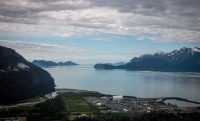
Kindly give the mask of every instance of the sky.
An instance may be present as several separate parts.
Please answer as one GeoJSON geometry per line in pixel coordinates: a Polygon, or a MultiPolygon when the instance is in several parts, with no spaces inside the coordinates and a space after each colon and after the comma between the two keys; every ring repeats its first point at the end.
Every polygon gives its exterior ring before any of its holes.
{"type": "Polygon", "coordinates": [[[183,47],[200,47],[200,14],[199,10],[200,6],[200,0],[0,0],[0,45],[12,48],[16,50],[20,54],[30,61],[35,60],[69,61],[73,61],[80,64],[111,63],[122,61],[127,62],[133,58],[149,53],[154,53],[158,51],[162,51],[169,52],[174,50],[178,50],[183,47]]]}

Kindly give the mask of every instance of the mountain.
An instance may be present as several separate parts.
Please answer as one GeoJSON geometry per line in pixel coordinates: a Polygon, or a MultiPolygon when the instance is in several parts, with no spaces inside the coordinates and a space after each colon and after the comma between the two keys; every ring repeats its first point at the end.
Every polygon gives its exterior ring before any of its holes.
{"type": "Polygon", "coordinates": [[[37,66],[40,67],[53,66],[57,66],[57,63],[56,63],[52,61],[38,60],[34,60],[32,63],[37,66]]]}
{"type": "Polygon", "coordinates": [[[55,91],[55,85],[54,80],[48,72],[39,67],[38,67],[24,59],[24,58],[12,49],[0,46],[0,104],[7,104],[11,103],[28,98],[42,94],[45,94],[50,92],[55,91]]]}
{"type": "Polygon", "coordinates": [[[175,50],[171,52],[167,53],[163,52],[164,51],[158,52],[157,52],[154,54],[146,54],[139,57],[134,57],[134,58],[130,60],[130,62],[124,65],[115,66],[106,64],[96,64],[94,67],[94,68],[99,69],[122,69],[141,70],[148,70],[167,71],[200,71],[200,48],[197,47],[193,48],[188,48],[184,47],[179,50],[175,50]]]}
{"type": "Polygon", "coordinates": [[[59,62],[57,63],[52,61],[38,60],[34,60],[32,63],[39,67],[43,67],[54,66],[66,66],[79,65],[75,63],[70,61],[63,62],[59,62]]]}

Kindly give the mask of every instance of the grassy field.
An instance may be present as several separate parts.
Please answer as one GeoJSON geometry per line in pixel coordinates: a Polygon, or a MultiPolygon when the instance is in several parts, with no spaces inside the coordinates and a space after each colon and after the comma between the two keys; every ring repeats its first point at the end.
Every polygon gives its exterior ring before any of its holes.
{"type": "MultiPolygon", "coordinates": [[[[66,93],[62,95],[65,97],[66,103],[69,113],[74,114],[81,114],[79,115],[83,114],[92,115],[99,114],[99,109],[96,107],[88,103],[87,102],[85,99],[87,97],[95,96],[93,95],[95,94],[91,93],[66,93]]],[[[96,96],[101,96],[99,95],[95,95],[96,96]]]]}
{"type": "Polygon", "coordinates": [[[87,103],[87,100],[86,102],[85,98],[90,97],[100,97],[103,95],[99,93],[92,93],[88,92],[80,93],[69,93],[71,92],[67,93],[61,94],[65,99],[67,110],[69,114],[68,117],[69,120],[72,120],[77,119],[75,118],[83,114],[85,114],[91,116],[92,116],[100,114],[100,113],[99,109],[91,104],[87,103]]]}

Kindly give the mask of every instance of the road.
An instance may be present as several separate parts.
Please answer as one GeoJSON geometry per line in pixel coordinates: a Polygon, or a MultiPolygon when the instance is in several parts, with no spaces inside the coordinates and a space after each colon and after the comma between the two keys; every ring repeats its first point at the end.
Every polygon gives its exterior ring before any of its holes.
{"type": "Polygon", "coordinates": [[[20,103],[13,105],[0,105],[0,109],[5,109],[14,108],[22,106],[33,106],[40,103],[44,102],[50,99],[54,99],[57,95],[58,96],[57,92],[52,92],[48,94],[47,93],[44,97],[40,97],[40,100],[39,101],[31,102],[24,103],[20,103]]]}

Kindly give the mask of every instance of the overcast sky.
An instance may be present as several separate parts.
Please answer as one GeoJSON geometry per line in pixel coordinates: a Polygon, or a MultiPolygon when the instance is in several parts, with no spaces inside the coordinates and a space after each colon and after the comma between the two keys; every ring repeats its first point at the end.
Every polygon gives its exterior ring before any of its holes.
{"type": "Polygon", "coordinates": [[[167,52],[184,47],[200,47],[200,0],[0,0],[0,45],[11,47],[21,54],[27,59],[31,61],[35,59],[39,59],[59,61],[71,60],[83,64],[93,64],[99,62],[105,62],[128,61],[132,58],[147,53],[151,53],[162,50],[167,52]]]}

